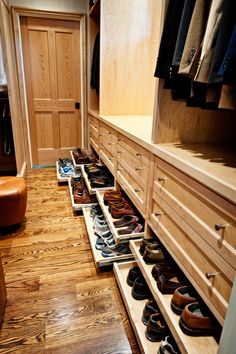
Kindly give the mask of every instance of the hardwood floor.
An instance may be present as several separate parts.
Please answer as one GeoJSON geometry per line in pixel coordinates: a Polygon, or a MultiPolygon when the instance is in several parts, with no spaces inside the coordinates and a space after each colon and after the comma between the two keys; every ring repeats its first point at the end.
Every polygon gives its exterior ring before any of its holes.
{"type": "Polygon", "coordinates": [[[74,353],[78,354],[115,353],[139,353],[129,321],[112,271],[97,271],[94,265],[83,217],[73,214],[67,185],[58,185],[54,168],[35,169],[27,173],[28,199],[26,217],[19,229],[0,235],[0,247],[7,289],[7,304],[4,319],[0,333],[0,353],[22,353],[26,354],[43,353],[74,353]]]}

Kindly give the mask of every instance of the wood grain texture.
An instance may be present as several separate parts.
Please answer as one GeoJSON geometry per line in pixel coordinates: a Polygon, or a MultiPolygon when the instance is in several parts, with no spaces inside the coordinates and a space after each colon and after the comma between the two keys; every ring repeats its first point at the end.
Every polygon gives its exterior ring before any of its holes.
{"type": "Polygon", "coordinates": [[[21,225],[18,229],[1,232],[0,245],[6,282],[8,302],[0,334],[0,353],[38,353],[82,353],[125,353],[139,353],[112,271],[97,271],[93,263],[92,255],[82,215],[73,214],[70,202],[69,192],[67,184],[58,185],[56,178],[56,170],[51,169],[38,169],[27,172],[28,200],[26,215],[21,225]]]}

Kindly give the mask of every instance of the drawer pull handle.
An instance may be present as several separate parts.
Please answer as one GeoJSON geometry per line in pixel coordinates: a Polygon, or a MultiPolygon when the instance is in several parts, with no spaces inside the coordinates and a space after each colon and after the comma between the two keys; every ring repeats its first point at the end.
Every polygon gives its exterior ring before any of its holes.
{"type": "Polygon", "coordinates": [[[108,145],[112,145],[112,143],[108,143],[108,145]]]}
{"type": "Polygon", "coordinates": [[[98,135],[101,137],[104,135],[100,134],[98,135]]]}
{"type": "Polygon", "coordinates": [[[207,279],[209,279],[213,278],[218,275],[222,273],[220,272],[206,272],[205,276],[206,276],[207,279]]]}
{"type": "Polygon", "coordinates": [[[138,167],[134,169],[137,171],[143,170],[141,169],[143,168],[138,168],[138,167]]]}
{"type": "Polygon", "coordinates": [[[215,230],[217,231],[221,231],[219,230],[224,229],[229,225],[227,224],[215,224],[215,230]]]}
{"type": "Polygon", "coordinates": [[[161,182],[166,180],[168,178],[166,177],[158,177],[158,181],[161,182]]]}
{"type": "Polygon", "coordinates": [[[117,141],[120,142],[124,141],[122,140],[124,139],[119,139],[118,137],[117,141]]]}
{"type": "Polygon", "coordinates": [[[117,151],[118,154],[122,153],[122,151],[117,151]]]}
{"type": "Polygon", "coordinates": [[[116,169],[120,172],[124,169],[121,168],[116,169]]]}
{"type": "Polygon", "coordinates": [[[138,156],[142,156],[142,154],[140,153],[136,153],[137,158],[138,156]]]}
{"type": "Polygon", "coordinates": [[[156,212],[153,214],[157,217],[162,215],[162,213],[160,212],[156,212]]]}
{"type": "Polygon", "coordinates": [[[141,191],[140,189],[135,189],[133,190],[137,193],[141,191]]]}
{"type": "Polygon", "coordinates": [[[112,158],[108,158],[109,161],[112,161],[114,159],[112,158]]]}
{"type": "Polygon", "coordinates": [[[107,133],[110,135],[113,133],[109,132],[107,133]]]}

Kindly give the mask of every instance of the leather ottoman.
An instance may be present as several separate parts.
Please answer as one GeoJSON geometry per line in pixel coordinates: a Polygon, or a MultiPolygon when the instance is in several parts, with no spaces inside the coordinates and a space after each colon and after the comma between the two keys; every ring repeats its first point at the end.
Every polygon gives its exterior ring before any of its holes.
{"type": "Polygon", "coordinates": [[[19,224],[22,220],[25,214],[27,201],[27,190],[25,181],[23,177],[3,176],[5,177],[0,177],[0,227],[6,227],[12,225],[19,224]]]}

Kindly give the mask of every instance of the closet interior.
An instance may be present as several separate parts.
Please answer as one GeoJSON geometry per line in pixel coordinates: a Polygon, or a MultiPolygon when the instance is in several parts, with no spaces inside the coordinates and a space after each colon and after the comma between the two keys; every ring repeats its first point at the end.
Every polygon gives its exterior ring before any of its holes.
{"type": "MultiPolygon", "coordinates": [[[[188,106],[180,100],[173,100],[171,91],[164,86],[164,80],[154,78],[157,55],[168,2],[164,1],[130,1],[124,5],[119,2],[98,0],[90,7],[89,20],[90,44],[90,63],[93,71],[94,57],[93,51],[95,39],[98,33],[100,38],[99,55],[99,89],[89,88],[90,144],[115,177],[117,185],[123,189],[145,220],[145,228],[144,239],[154,237],[162,244],[193,286],[219,323],[223,327],[234,279],[236,266],[235,234],[236,218],[235,138],[235,112],[231,110],[209,109],[188,106]]],[[[216,353],[220,341],[213,337],[191,337],[183,333],[178,325],[179,317],[172,312],[170,304],[171,296],[162,294],[158,289],[152,275],[152,266],[146,264],[139,252],[140,240],[131,240],[129,244],[133,256],[142,273],[164,317],[179,348],[182,353],[198,353],[208,347],[208,353],[216,353]]],[[[133,299],[131,295],[131,290],[126,281],[129,271],[135,264],[131,263],[115,263],[114,271],[142,352],[147,353],[155,352],[158,345],[147,341],[145,334],[145,327],[140,320],[144,304],[133,299]]]]}

